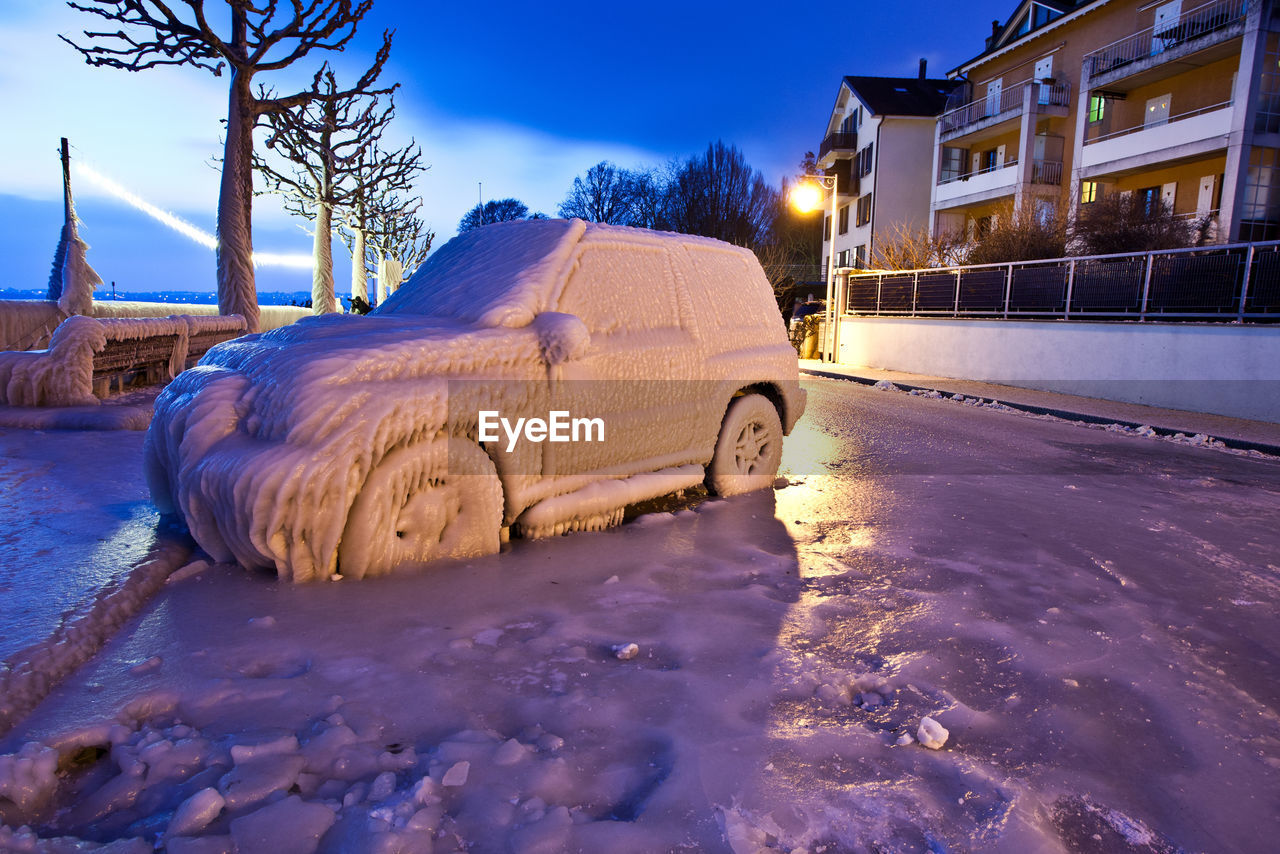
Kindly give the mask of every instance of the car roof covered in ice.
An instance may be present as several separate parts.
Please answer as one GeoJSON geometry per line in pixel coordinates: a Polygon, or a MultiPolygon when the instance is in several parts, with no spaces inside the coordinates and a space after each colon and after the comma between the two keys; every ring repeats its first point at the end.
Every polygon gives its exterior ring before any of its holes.
{"type": "Polygon", "coordinates": [[[486,326],[524,327],[544,308],[557,277],[586,228],[584,221],[576,220],[531,220],[496,223],[458,235],[434,253],[401,288],[376,309],[374,313],[426,315],[486,326]]]}
{"type": "Polygon", "coordinates": [[[575,247],[579,242],[701,246],[751,256],[748,251],[711,238],[571,220],[522,220],[487,225],[459,235],[435,252],[398,291],[377,308],[373,314],[422,315],[487,327],[524,327],[540,312],[551,309],[558,279],[565,272],[575,247]]]}

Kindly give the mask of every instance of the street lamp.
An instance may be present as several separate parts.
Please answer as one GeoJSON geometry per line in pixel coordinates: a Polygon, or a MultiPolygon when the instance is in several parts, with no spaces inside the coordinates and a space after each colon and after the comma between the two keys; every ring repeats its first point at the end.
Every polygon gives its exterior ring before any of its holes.
{"type": "Polygon", "coordinates": [[[831,202],[830,219],[830,235],[824,230],[824,240],[829,237],[830,245],[827,257],[826,284],[826,300],[824,312],[824,343],[822,356],[825,361],[834,362],[836,334],[835,324],[838,320],[835,312],[834,297],[834,238],[838,184],[837,175],[806,175],[792,190],[790,195],[793,206],[802,213],[812,212],[821,206],[823,190],[829,189],[831,202]]]}

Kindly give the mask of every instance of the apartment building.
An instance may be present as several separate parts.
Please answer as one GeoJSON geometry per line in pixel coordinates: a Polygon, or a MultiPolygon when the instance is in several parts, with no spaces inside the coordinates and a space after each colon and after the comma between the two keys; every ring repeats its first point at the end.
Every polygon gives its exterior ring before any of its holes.
{"type": "Polygon", "coordinates": [[[899,228],[924,229],[929,225],[930,178],[921,165],[931,161],[936,117],[944,107],[948,94],[960,84],[953,80],[928,79],[923,59],[918,78],[844,76],[818,154],[817,165],[829,175],[836,175],[837,199],[835,223],[828,213],[824,238],[824,257],[834,252],[836,268],[862,268],[873,260],[877,240],[892,236],[899,228]]]}
{"type": "Polygon", "coordinates": [[[934,229],[975,235],[1011,204],[1020,210],[1066,206],[1073,211],[1111,193],[1137,193],[1153,206],[1161,199],[1176,215],[1208,223],[1212,242],[1280,238],[1280,25],[1274,0],[1212,0],[1208,3],[1129,0],[1023,0],[1003,25],[996,21],[983,53],[949,73],[961,84],[937,122],[930,223],[934,229]]]}

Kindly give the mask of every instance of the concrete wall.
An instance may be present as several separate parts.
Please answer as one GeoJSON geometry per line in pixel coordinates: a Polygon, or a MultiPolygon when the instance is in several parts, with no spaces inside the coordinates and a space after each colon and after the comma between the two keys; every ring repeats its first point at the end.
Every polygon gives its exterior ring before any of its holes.
{"type": "Polygon", "coordinates": [[[946,377],[968,379],[1280,423],[1280,326],[1239,326],[1224,324],[1105,323],[1066,321],[1037,322],[907,318],[843,318],[840,333],[840,363],[946,377]]]}

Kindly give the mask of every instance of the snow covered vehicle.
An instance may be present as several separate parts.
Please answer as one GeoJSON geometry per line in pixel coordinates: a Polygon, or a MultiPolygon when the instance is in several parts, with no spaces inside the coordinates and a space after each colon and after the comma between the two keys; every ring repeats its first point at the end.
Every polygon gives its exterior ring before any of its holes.
{"type": "Polygon", "coordinates": [[[368,316],[327,315],[219,345],[161,392],[146,442],[147,478],[161,512],[180,513],[198,544],[217,560],[274,569],[294,581],[383,574],[403,565],[496,552],[505,534],[538,536],[614,525],[627,505],[703,483],[722,496],[772,485],[784,437],[804,410],[796,360],[763,270],[750,251],[705,238],[563,220],[495,224],[459,236],[437,251],[400,290],[368,316]]]}

